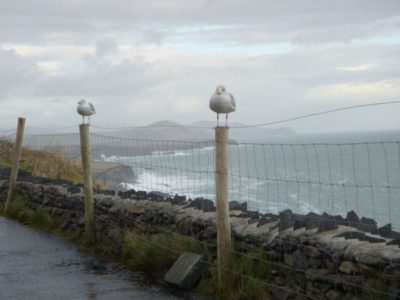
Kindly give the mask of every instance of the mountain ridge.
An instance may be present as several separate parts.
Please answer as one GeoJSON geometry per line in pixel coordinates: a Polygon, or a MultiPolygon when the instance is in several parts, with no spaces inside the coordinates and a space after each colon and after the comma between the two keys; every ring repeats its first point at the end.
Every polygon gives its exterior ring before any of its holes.
{"type": "MultiPolygon", "coordinates": [[[[123,138],[147,139],[156,140],[193,140],[204,141],[213,140],[214,136],[213,130],[216,126],[216,122],[201,120],[186,124],[183,124],[168,120],[162,120],[150,124],[146,126],[135,127],[118,131],[108,132],[103,132],[104,135],[113,136],[123,138]]],[[[245,124],[236,122],[231,124],[230,138],[239,142],[255,139],[265,138],[269,136],[286,136],[296,134],[294,130],[288,127],[273,128],[249,127],[245,124]]]]}

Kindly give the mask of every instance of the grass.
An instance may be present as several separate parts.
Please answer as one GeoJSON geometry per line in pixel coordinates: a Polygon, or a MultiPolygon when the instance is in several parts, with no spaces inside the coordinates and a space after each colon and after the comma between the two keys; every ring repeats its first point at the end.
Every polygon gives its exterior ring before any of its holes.
{"type": "Polygon", "coordinates": [[[207,246],[200,242],[187,237],[172,235],[161,233],[149,235],[134,233],[126,233],[122,246],[122,259],[127,266],[131,269],[152,273],[168,270],[183,251],[192,252],[203,255],[206,261],[210,259],[211,256],[207,246]]]}
{"type": "MultiPolygon", "coordinates": [[[[31,172],[33,176],[39,176],[57,179],[63,179],[70,180],[76,183],[82,182],[83,173],[80,167],[76,162],[61,155],[46,151],[42,151],[25,148],[23,148],[20,163],[20,169],[31,172]]],[[[8,168],[12,166],[14,147],[13,143],[4,139],[0,139],[0,168],[8,168]]]]}
{"type": "Polygon", "coordinates": [[[385,279],[377,278],[370,278],[365,281],[364,284],[367,289],[365,293],[364,292],[365,299],[372,300],[381,300],[388,299],[389,297],[387,292],[391,293],[388,290],[389,283],[384,280],[385,279]]]}
{"type": "Polygon", "coordinates": [[[20,195],[16,195],[12,201],[11,201],[6,214],[4,214],[4,209],[0,210],[1,215],[4,215],[10,218],[17,220],[23,224],[31,226],[36,228],[49,230],[58,226],[59,222],[56,218],[52,218],[44,209],[39,208],[35,210],[27,207],[26,203],[24,199],[22,199],[20,195]]]}
{"type": "Polygon", "coordinates": [[[268,267],[265,262],[258,260],[261,256],[261,252],[246,256],[233,256],[231,264],[229,268],[233,272],[226,272],[226,278],[225,285],[219,290],[215,261],[212,260],[213,256],[206,245],[191,238],[176,235],[158,234],[148,235],[133,233],[129,233],[125,235],[122,247],[122,261],[130,270],[141,271],[152,274],[164,274],[173,264],[182,252],[188,251],[203,255],[205,262],[211,266],[211,272],[202,278],[196,290],[199,293],[212,296],[218,295],[219,299],[225,299],[240,300],[253,299],[265,300],[270,299],[265,285],[261,282],[266,279],[268,267]]]}
{"type": "Polygon", "coordinates": [[[235,255],[231,257],[231,262],[229,268],[224,273],[224,282],[221,288],[218,287],[218,277],[217,268],[213,267],[211,271],[211,275],[200,283],[197,289],[199,292],[208,295],[219,295],[219,299],[245,300],[249,299],[254,300],[254,299],[265,300],[270,299],[265,285],[268,268],[268,266],[265,260],[260,260],[264,257],[261,250],[257,253],[249,253],[245,255],[235,255]]]}

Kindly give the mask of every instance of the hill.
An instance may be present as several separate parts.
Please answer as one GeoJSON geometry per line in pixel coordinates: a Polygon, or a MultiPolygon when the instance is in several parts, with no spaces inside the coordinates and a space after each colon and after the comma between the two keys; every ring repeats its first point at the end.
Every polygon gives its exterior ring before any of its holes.
{"type": "MultiPolygon", "coordinates": [[[[207,121],[199,121],[184,125],[175,122],[167,121],[160,121],[147,126],[134,128],[126,130],[102,133],[102,135],[114,136],[115,137],[138,139],[155,140],[168,140],[191,141],[195,140],[200,141],[209,141],[214,139],[214,128],[217,124],[215,122],[207,121]]],[[[284,136],[296,134],[290,127],[283,127],[275,129],[271,129],[259,127],[253,128],[234,128],[246,126],[246,124],[240,123],[231,123],[230,138],[238,142],[256,140],[268,138],[270,136],[284,136]]]]}
{"type": "Polygon", "coordinates": [[[100,133],[103,135],[116,137],[137,139],[156,140],[170,140],[189,141],[196,140],[203,141],[212,139],[213,136],[212,127],[206,128],[196,128],[188,127],[178,123],[164,120],[148,125],[149,126],[137,127],[120,131],[106,132],[100,133]]]}

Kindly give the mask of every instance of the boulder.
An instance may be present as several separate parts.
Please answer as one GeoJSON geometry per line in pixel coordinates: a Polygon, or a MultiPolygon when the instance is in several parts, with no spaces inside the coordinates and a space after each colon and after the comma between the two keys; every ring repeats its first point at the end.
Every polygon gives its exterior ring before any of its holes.
{"type": "Polygon", "coordinates": [[[115,196],[116,192],[113,190],[105,190],[104,193],[104,195],[115,196]]]}
{"type": "Polygon", "coordinates": [[[229,201],[229,210],[239,210],[243,212],[246,212],[247,210],[247,202],[240,203],[237,201],[229,201]]]}
{"type": "Polygon", "coordinates": [[[138,200],[145,200],[147,197],[147,192],[145,191],[137,191],[136,194],[138,200]]]}
{"type": "Polygon", "coordinates": [[[337,235],[334,237],[343,237],[347,240],[348,239],[357,239],[360,241],[366,241],[372,243],[382,243],[386,241],[384,239],[368,235],[363,232],[355,231],[348,231],[337,235]]]}
{"type": "Polygon", "coordinates": [[[254,220],[259,219],[260,215],[259,212],[255,211],[245,211],[247,212],[243,212],[237,217],[244,218],[248,218],[252,220],[254,220]]]}
{"type": "Polygon", "coordinates": [[[80,187],[75,185],[68,187],[68,192],[71,194],[75,194],[80,193],[82,192],[80,187]]]}
{"type": "Polygon", "coordinates": [[[344,298],[344,296],[342,292],[336,289],[332,289],[325,293],[327,299],[332,300],[340,300],[344,298]]]}
{"type": "Polygon", "coordinates": [[[352,275],[360,274],[361,273],[361,269],[357,264],[350,261],[344,261],[340,264],[339,268],[340,272],[347,274],[352,275]]]}
{"type": "Polygon", "coordinates": [[[170,195],[166,193],[158,191],[152,191],[147,194],[154,200],[159,200],[157,199],[164,200],[170,197],[170,195]]]}
{"type": "Polygon", "coordinates": [[[307,256],[309,257],[320,258],[322,257],[322,252],[318,247],[314,246],[305,246],[303,249],[303,253],[307,256]]]}
{"type": "Polygon", "coordinates": [[[374,234],[378,232],[377,227],[377,223],[374,219],[363,217],[362,217],[358,226],[357,227],[359,230],[367,232],[374,233],[374,234]]]}
{"type": "Polygon", "coordinates": [[[391,245],[398,245],[400,248],[400,239],[395,239],[391,241],[386,244],[390,246],[391,245]]]}
{"type": "Polygon", "coordinates": [[[352,210],[348,212],[345,221],[346,219],[347,224],[352,227],[356,227],[359,225],[360,221],[360,220],[357,214],[352,210]]]}
{"type": "Polygon", "coordinates": [[[338,228],[337,223],[335,219],[331,219],[325,218],[325,220],[324,218],[320,224],[319,224],[318,228],[318,232],[323,232],[327,231],[336,230],[338,228]]]}
{"type": "Polygon", "coordinates": [[[184,208],[187,208],[192,207],[197,209],[202,210],[205,212],[209,212],[216,211],[216,209],[213,201],[208,199],[202,198],[196,198],[189,204],[184,208]]]}
{"type": "Polygon", "coordinates": [[[314,281],[327,283],[336,286],[340,284],[341,283],[339,274],[330,274],[329,270],[325,269],[314,269],[310,268],[305,271],[305,275],[307,279],[314,281]]]}
{"type": "Polygon", "coordinates": [[[201,277],[206,270],[206,266],[203,260],[203,256],[193,253],[187,252],[183,252],[180,256],[164,277],[165,281],[180,288],[188,290],[194,287],[201,277]]]}
{"type": "Polygon", "coordinates": [[[262,216],[259,220],[257,226],[258,227],[265,225],[269,223],[276,222],[278,220],[279,220],[277,216],[262,216]]]}
{"type": "Polygon", "coordinates": [[[383,226],[378,229],[377,230],[379,235],[383,237],[390,238],[391,238],[392,234],[392,227],[391,223],[389,223],[383,226]]]}
{"type": "Polygon", "coordinates": [[[312,212],[311,212],[306,215],[304,220],[305,224],[305,228],[308,230],[310,229],[319,228],[319,226],[323,219],[322,216],[312,212]]]}
{"type": "Polygon", "coordinates": [[[291,210],[287,209],[279,213],[279,219],[280,217],[279,226],[279,232],[281,232],[289,228],[294,227],[294,225],[296,221],[295,215],[293,214],[291,210]]]}
{"type": "Polygon", "coordinates": [[[177,194],[174,194],[176,195],[172,198],[172,202],[171,203],[175,205],[182,205],[186,204],[186,196],[181,196],[177,194]]]}

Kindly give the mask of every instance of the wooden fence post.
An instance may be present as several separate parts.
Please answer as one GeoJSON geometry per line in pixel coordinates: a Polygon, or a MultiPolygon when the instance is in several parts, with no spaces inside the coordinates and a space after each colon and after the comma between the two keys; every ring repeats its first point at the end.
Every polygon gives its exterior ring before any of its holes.
{"type": "Polygon", "coordinates": [[[10,203],[14,195],[14,190],[17,180],[18,173],[20,161],[22,150],[23,139],[25,123],[25,118],[18,118],[18,124],[16,137],[14,149],[14,153],[13,162],[10,179],[4,211],[7,212],[10,203]]]}
{"type": "Polygon", "coordinates": [[[80,130],[80,135],[81,151],[84,182],[85,211],[85,232],[86,240],[87,244],[94,244],[96,241],[95,224],[94,220],[93,197],[93,184],[91,166],[90,147],[89,128],[89,124],[82,124],[79,126],[80,130]]]}
{"type": "Polygon", "coordinates": [[[231,231],[229,217],[229,127],[215,127],[216,156],[215,160],[216,166],[216,173],[215,177],[216,183],[216,199],[217,221],[217,245],[218,267],[218,273],[219,287],[223,289],[227,272],[226,269],[229,268],[232,243],[231,242],[231,231]]]}

